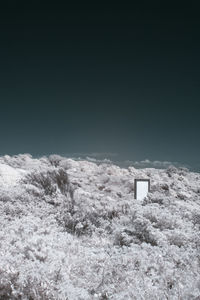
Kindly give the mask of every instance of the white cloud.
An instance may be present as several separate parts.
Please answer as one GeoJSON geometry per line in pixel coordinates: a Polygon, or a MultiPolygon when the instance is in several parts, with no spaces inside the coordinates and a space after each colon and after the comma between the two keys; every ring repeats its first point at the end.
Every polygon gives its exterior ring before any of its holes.
{"type": "Polygon", "coordinates": [[[111,157],[117,157],[118,155],[118,153],[108,152],[76,152],[74,153],[66,153],[62,156],[77,157],[81,158],[85,157],[84,158],[88,157],[95,158],[107,159],[111,157]]]}
{"type": "Polygon", "coordinates": [[[146,160],[136,161],[132,162],[132,165],[136,167],[140,167],[143,168],[147,167],[160,168],[166,168],[170,166],[170,165],[174,165],[176,167],[189,167],[188,165],[173,161],[164,161],[156,160],[152,161],[148,159],[144,159],[146,160]]]}

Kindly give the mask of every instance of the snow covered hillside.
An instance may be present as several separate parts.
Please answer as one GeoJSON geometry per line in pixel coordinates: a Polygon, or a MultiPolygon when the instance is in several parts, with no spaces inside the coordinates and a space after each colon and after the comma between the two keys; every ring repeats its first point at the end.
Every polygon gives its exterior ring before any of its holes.
{"type": "Polygon", "coordinates": [[[184,168],[176,168],[172,165],[166,169],[136,169],[132,167],[125,169],[109,163],[98,164],[87,161],[77,161],[55,155],[34,160],[30,155],[6,156],[0,157],[0,299],[30,299],[34,300],[45,299],[75,300],[104,299],[145,299],[200,300],[200,174],[191,172],[184,168]],[[151,179],[151,191],[144,200],[134,200],[134,178],[151,179]]]}

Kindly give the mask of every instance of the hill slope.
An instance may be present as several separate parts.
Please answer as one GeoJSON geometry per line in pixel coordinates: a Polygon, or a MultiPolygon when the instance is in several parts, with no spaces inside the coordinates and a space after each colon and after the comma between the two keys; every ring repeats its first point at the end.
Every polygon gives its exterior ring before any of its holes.
{"type": "Polygon", "coordinates": [[[29,155],[0,157],[0,299],[118,299],[200,299],[200,174],[190,172],[186,169],[171,166],[167,169],[136,169],[132,167],[124,169],[114,165],[103,163],[98,165],[87,161],[77,161],[55,155],[34,159],[29,155]],[[151,178],[151,191],[143,201],[134,200],[134,178],[151,178]]]}

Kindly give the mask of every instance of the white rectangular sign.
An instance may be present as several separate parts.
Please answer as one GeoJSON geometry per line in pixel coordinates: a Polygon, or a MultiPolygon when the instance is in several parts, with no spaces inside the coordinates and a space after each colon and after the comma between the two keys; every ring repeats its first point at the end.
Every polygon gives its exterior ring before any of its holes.
{"type": "Polygon", "coordinates": [[[143,200],[147,195],[150,189],[150,180],[148,179],[135,179],[135,183],[134,187],[135,193],[135,199],[139,200],[143,200]]]}

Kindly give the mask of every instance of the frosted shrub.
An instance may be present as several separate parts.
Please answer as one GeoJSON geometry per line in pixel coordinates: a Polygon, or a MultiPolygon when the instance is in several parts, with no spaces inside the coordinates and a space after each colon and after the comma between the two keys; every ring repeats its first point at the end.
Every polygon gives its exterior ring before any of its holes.
{"type": "Polygon", "coordinates": [[[79,236],[84,234],[89,235],[91,235],[93,231],[100,227],[107,231],[107,232],[111,232],[112,231],[111,226],[110,227],[112,220],[116,217],[116,213],[117,212],[113,211],[103,214],[94,211],[88,212],[84,212],[80,210],[75,206],[75,211],[68,209],[65,210],[61,209],[61,210],[57,217],[58,222],[65,228],[67,232],[78,235],[79,236]]]}
{"type": "Polygon", "coordinates": [[[171,176],[172,178],[172,175],[177,173],[178,171],[178,170],[175,166],[171,165],[167,168],[166,172],[170,178],[171,176]]]}
{"type": "Polygon", "coordinates": [[[145,205],[151,203],[156,203],[162,205],[164,202],[164,198],[162,194],[158,192],[154,192],[156,193],[149,193],[147,197],[145,197],[144,201],[143,199],[143,204],[145,205]]]}
{"type": "Polygon", "coordinates": [[[194,225],[200,225],[200,212],[194,212],[192,218],[192,222],[193,220],[194,225]]]}
{"type": "Polygon", "coordinates": [[[153,233],[152,228],[149,221],[147,219],[140,217],[138,217],[133,221],[131,226],[127,226],[127,228],[123,228],[120,232],[119,230],[115,231],[114,244],[115,245],[125,246],[129,246],[131,243],[138,244],[147,243],[153,245],[151,246],[155,246],[157,245],[157,241],[156,237],[153,233]]]}
{"type": "Polygon", "coordinates": [[[157,228],[162,231],[162,230],[169,229],[171,230],[177,227],[177,218],[174,217],[169,214],[169,212],[164,212],[159,208],[152,206],[154,207],[149,207],[149,209],[144,212],[144,217],[148,219],[151,223],[152,226],[153,224],[153,227],[157,228]]]}
{"type": "Polygon", "coordinates": [[[19,275],[19,272],[13,270],[9,268],[0,268],[0,298],[1,300],[18,299],[19,295],[20,294],[15,292],[15,287],[17,287],[17,283],[19,275]]]}
{"type": "Polygon", "coordinates": [[[151,233],[151,229],[150,222],[147,220],[141,218],[137,218],[134,222],[133,224],[134,228],[134,234],[140,242],[150,243],[152,246],[156,246],[157,244],[156,240],[151,233]]]}
{"type": "Polygon", "coordinates": [[[183,176],[187,175],[187,174],[189,171],[190,170],[186,167],[179,167],[178,169],[178,173],[179,175],[183,175],[183,176]]]}
{"type": "Polygon", "coordinates": [[[65,170],[61,168],[56,172],[54,174],[53,179],[56,183],[62,194],[67,194],[69,186],[69,179],[67,174],[65,170]]]}
{"type": "Polygon", "coordinates": [[[33,160],[31,154],[18,154],[20,155],[16,155],[12,156],[6,155],[2,157],[1,158],[2,161],[8,165],[13,167],[15,168],[19,168],[23,167],[29,162],[33,160]]]}
{"type": "Polygon", "coordinates": [[[130,245],[133,241],[133,233],[132,233],[129,231],[124,231],[120,232],[117,232],[115,235],[114,241],[114,245],[125,246],[130,246],[130,245]]]}
{"type": "Polygon", "coordinates": [[[49,175],[51,174],[45,172],[41,172],[35,173],[36,172],[29,174],[28,174],[24,181],[26,183],[30,183],[33,185],[34,185],[43,191],[45,195],[49,195],[52,196],[56,191],[56,186],[54,186],[51,179],[49,175]]]}
{"type": "Polygon", "coordinates": [[[23,206],[19,205],[21,204],[15,203],[16,204],[12,203],[9,203],[9,202],[5,204],[4,205],[2,210],[5,215],[6,216],[10,219],[17,217],[19,217],[23,215],[24,214],[24,210],[23,206]]]}
{"type": "Polygon", "coordinates": [[[49,156],[49,160],[51,164],[52,165],[56,167],[58,167],[60,163],[64,158],[63,157],[59,155],[54,154],[49,156]]]}
{"type": "Polygon", "coordinates": [[[47,171],[37,172],[33,172],[27,175],[25,179],[24,178],[24,183],[30,183],[34,185],[44,192],[45,195],[53,196],[56,192],[58,188],[62,194],[67,194],[67,193],[69,186],[69,181],[67,173],[61,168],[57,170],[55,169],[47,169],[47,171]]]}
{"type": "Polygon", "coordinates": [[[89,221],[85,216],[81,216],[77,214],[72,215],[68,213],[63,217],[63,225],[67,232],[72,233],[70,234],[75,234],[78,236],[85,234],[91,234],[90,222],[89,221]]]}
{"type": "Polygon", "coordinates": [[[0,192],[0,201],[4,203],[11,202],[12,202],[12,201],[11,197],[4,192],[0,192]]]}

